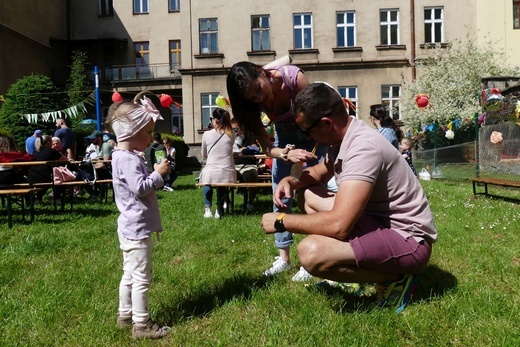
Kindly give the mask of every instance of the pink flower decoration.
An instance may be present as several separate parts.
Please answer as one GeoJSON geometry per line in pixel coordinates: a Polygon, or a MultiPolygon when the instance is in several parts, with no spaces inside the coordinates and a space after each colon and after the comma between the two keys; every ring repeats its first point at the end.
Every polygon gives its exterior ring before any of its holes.
{"type": "Polygon", "coordinates": [[[490,137],[490,139],[491,143],[495,144],[499,144],[500,143],[503,141],[503,137],[501,132],[493,131],[490,137]]]}

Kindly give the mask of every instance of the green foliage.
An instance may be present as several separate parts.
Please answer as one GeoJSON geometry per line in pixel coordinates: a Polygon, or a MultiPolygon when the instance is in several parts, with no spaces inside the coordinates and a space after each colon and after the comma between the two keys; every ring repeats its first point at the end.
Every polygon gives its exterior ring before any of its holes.
{"type": "Polygon", "coordinates": [[[438,148],[460,144],[468,142],[474,141],[476,136],[475,133],[475,121],[468,121],[461,124],[459,128],[454,130],[455,135],[453,139],[449,139],[445,136],[446,134],[442,127],[437,125],[435,128],[435,131],[427,131],[421,133],[418,139],[418,150],[426,150],[435,148],[435,144],[437,148],[438,148]]]}
{"type": "Polygon", "coordinates": [[[49,77],[38,74],[34,74],[20,79],[10,87],[5,96],[5,101],[0,111],[0,128],[8,131],[15,140],[20,150],[25,148],[24,142],[27,137],[33,134],[34,130],[38,128],[47,134],[54,134],[55,129],[55,125],[52,121],[48,122],[42,122],[39,118],[37,124],[33,123],[29,124],[28,120],[23,117],[22,114],[29,114],[47,112],[63,109],[64,107],[59,90],[54,85],[49,77]]]}
{"type": "MultiPolygon", "coordinates": [[[[86,53],[81,51],[74,51],[72,55],[72,62],[69,79],[67,85],[68,96],[69,102],[69,106],[75,105],[85,100],[91,92],[89,84],[87,67],[88,65],[88,58],[86,53]]],[[[82,113],[76,118],[71,120],[71,127],[75,128],[84,117],[82,113]]]]}
{"type": "Polygon", "coordinates": [[[450,44],[448,48],[442,48],[438,46],[432,48],[427,59],[416,62],[418,75],[416,80],[404,84],[401,101],[401,109],[404,115],[406,130],[420,131],[422,125],[436,124],[447,125],[454,119],[460,119],[461,123],[470,122],[473,115],[481,111],[478,101],[481,90],[481,78],[492,76],[512,76],[517,75],[519,71],[506,66],[504,56],[492,43],[478,46],[474,40],[468,39],[464,41],[460,40],[450,44]],[[415,105],[415,98],[416,94],[428,94],[432,106],[422,110],[415,105]]]}

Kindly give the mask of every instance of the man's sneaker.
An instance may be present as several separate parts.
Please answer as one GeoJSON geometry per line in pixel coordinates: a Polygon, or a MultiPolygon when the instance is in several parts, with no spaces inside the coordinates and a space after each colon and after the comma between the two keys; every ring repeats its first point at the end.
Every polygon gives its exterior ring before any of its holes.
{"type": "Polygon", "coordinates": [[[161,327],[150,319],[144,324],[135,323],[133,324],[132,337],[135,339],[156,339],[161,338],[165,336],[170,332],[171,328],[166,326],[161,327]]]}
{"type": "Polygon", "coordinates": [[[130,316],[126,317],[120,316],[118,313],[117,320],[117,326],[122,329],[126,328],[130,328],[133,326],[132,321],[132,317],[130,316]]]}
{"type": "Polygon", "coordinates": [[[174,189],[168,186],[164,186],[163,189],[164,191],[173,192],[174,190],[174,189]]]}
{"type": "Polygon", "coordinates": [[[216,219],[220,219],[221,217],[218,211],[218,208],[215,212],[214,218],[216,219]]]}
{"type": "Polygon", "coordinates": [[[213,216],[213,215],[210,209],[207,209],[206,211],[205,209],[204,218],[212,218],[213,216]]]}
{"type": "Polygon", "coordinates": [[[419,275],[405,275],[400,280],[386,284],[379,285],[377,289],[378,301],[378,307],[391,307],[395,308],[397,314],[398,313],[402,312],[409,302],[418,285],[419,279],[419,275]]]}
{"type": "Polygon", "coordinates": [[[291,267],[290,263],[285,261],[281,258],[280,257],[276,257],[276,261],[272,263],[272,267],[265,271],[263,273],[264,276],[271,276],[275,275],[284,271],[288,271],[291,267]]]}
{"type": "Polygon", "coordinates": [[[302,282],[307,281],[313,278],[313,276],[309,273],[301,266],[298,272],[292,277],[292,281],[295,282],[302,282]]]}

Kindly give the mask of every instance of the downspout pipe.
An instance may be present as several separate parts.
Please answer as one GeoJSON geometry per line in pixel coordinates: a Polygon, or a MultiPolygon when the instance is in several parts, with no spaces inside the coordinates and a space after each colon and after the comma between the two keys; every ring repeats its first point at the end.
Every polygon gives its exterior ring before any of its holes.
{"type": "Polygon", "coordinates": [[[415,29],[415,0],[410,0],[410,32],[411,38],[410,36],[411,55],[410,60],[412,75],[412,81],[415,81],[416,77],[416,68],[415,64],[416,54],[416,50],[415,29]]]}

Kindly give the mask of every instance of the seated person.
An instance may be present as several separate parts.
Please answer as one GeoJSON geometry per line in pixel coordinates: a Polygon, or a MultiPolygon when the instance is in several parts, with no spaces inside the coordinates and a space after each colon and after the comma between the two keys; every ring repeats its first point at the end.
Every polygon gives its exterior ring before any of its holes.
{"type": "MultiPolygon", "coordinates": [[[[236,137],[235,138],[233,149],[234,155],[235,166],[237,173],[237,182],[243,182],[250,183],[259,181],[258,177],[257,158],[245,158],[240,155],[252,155],[259,154],[260,150],[255,141],[250,137],[246,137],[243,130],[234,119],[231,122],[236,137]]],[[[247,212],[253,212],[253,204],[259,188],[248,188],[249,190],[247,205],[247,212]]]]}
{"type": "MultiPolygon", "coordinates": [[[[103,133],[99,131],[94,131],[92,134],[86,137],[86,140],[90,142],[90,143],[86,150],[85,157],[86,160],[105,160],[102,148],[104,148],[106,154],[107,152],[107,146],[104,146],[103,139],[103,133]]],[[[108,179],[112,179],[112,175],[109,169],[109,165],[105,163],[101,162],[97,162],[94,164],[96,175],[96,179],[101,180],[108,179]]],[[[89,200],[94,200],[99,199],[99,197],[104,195],[106,187],[103,185],[87,185],[83,188],[90,194],[89,200]]]]}
{"type": "MultiPolygon", "coordinates": [[[[17,148],[14,139],[6,135],[2,135],[0,138],[0,163],[6,163],[18,161],[32,161],[35,159],[33,155],[21,153],[17,148]]],[[[14,168],[13,166],[8,166],[0,165],[0,184],[5,185],[9,185],[21,183],[27,183],[26,173],[22,171],[24,170],[14,168]]]]}
{"type": "Polygon", "coordinates": [[[170,138],[163,138],[163,144],[165,148],[167,158],[170,164],[170,172],[164,179],[165,183],[164,190],[167,191],[173,191],[173,185],[174,181],[178,178],[178,174],[176,171],[176,158],[175,160],[176,153],[176,149],[172,146],[172,142],[170,138]]]}
{"type": "MultiPolygon", "coordinates": [[[[63,161],[65,166],[70,161],[60,152],[52,148],[52,138],[48,135],[44,135],[36,139],[34,156],[37,161],[63,161]]],[[[53,180],[53,166],[34,166],[29,169],[28,179],[30,183],[51,183],[53,180]]],[[[36,193],[36,198],[35,203],[41,203],[43,197],[49,188],[42,187],[42,189],[36,193]]],[[[61,196],[65,190],[65,188],[55,188],[53,193],[54,199],[59,202],[61,196]]]]}

